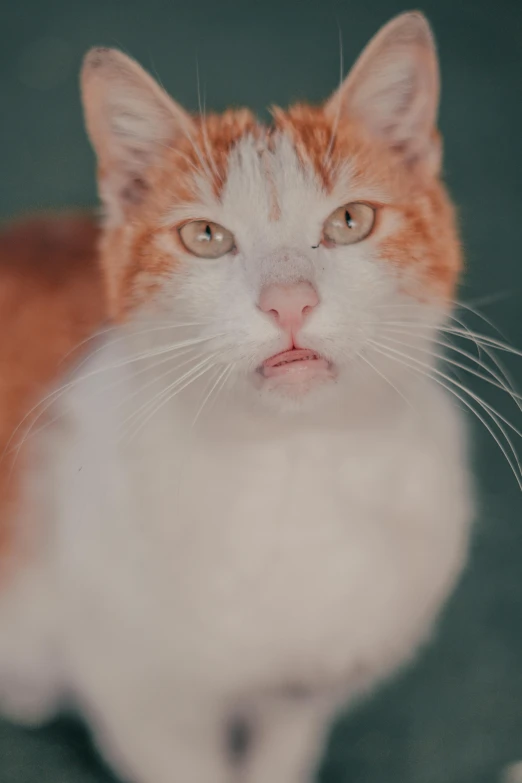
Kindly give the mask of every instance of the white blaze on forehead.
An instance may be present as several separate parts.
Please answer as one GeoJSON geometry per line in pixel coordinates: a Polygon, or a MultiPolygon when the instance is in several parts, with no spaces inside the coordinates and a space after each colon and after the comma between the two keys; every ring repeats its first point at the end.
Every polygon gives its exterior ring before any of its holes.
{"type": "Polygon", "coordinates": [[[264,142],[255,139],[249,135],[241,139],[231,150],[228,161],[228,173],[221,197],[223,209],[232,214],[240,221],[251,222],[254,213],[262,224],[268,222],[273,211],[273,203],[276,196],[270,174],[269,152],[264,142]]]}
{"type": "Polygon", "coordinates": [[[225,218],[234,223],[234,228],[247,228],[255,233],[265,232],[286,241],[292,240],[313,242],[320,223],[325,218],[325,209],[329,199],[311,165],[301,162],[291,141],[284,133],[275,133],[270,147],[250,137],[243,138],[230,153],[227,178],[221,197],[221,205],[225,218]]]}
{"type": "Polygon", "coordinates": [[[319,210],[323,213],[323,208],[327,206],[329,199],[311,163],[301,161],[290,138],[285,133],[277,133],[274,138],[272,163],[275,188],[278,194],[281,216],[293,230],[302,230],[303,224],[308,219],[313,220],[319,210]]]}

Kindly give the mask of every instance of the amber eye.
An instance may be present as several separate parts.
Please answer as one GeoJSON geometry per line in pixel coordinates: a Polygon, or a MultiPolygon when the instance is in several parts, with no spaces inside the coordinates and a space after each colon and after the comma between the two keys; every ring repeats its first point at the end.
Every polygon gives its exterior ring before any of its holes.
{"type": "Polygon", "coordinates": [[[375,212],[373,208],[363,203],[354,202],[341,207],[334,211],[326,221],[324,225],[323,232],[324,239],[332,243],[339,245],[347,245],[359,242],[368,236],[373,227],[375,219],[375,212]]]}
{"type": "Polygon", "coordinates": [[[179,229],[179,233],[181,240],[188,251],[199,257],[206,258],[218,258],[231,251],[234,247],[234,238],[231,232],[218,224],[210,221],[197,220],[185,224],[179,229]]]}

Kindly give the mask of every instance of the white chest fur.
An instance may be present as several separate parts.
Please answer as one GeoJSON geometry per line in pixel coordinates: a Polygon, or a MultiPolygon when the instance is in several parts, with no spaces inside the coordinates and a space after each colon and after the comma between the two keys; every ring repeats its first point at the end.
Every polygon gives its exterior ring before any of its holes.
{"type": "Polygon", "coordinates": [[[63,432],[44,443],[49,480],[46,491],[56,537],[55,566],[63,600],[71,660],[81,669],[90,655],[135,656],[174,681],[211,680],[215,687],[239,691],[292,679],[312,685],[339,682],[348,688],[366,686],[410,656],[428,631],[440,605],[453,584],[464,558],[469,510],[459,425],[445,398],[427,387],[422,405],[375,427],[363,421],[356,427],[308,424],[249,427],[246,431],[233,410],[221,411],[193,427],[181,403],[163,408],[129,444],[117,434],[129,410],[120,402],[130,392],[123,381],[100,398],[96,368],[106,365],[112,349],[105,350],[92,362],[93,378],[68,394],[69,423],[63,432]]]}

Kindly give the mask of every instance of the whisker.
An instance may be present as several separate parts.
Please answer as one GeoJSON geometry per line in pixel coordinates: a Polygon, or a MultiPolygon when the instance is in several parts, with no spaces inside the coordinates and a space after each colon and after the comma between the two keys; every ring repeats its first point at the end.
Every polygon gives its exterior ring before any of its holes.
{"type": "Polygon", "coordinates": [[[212,394],[229,371],[231,367],[231,364],[228,364],[220,373],[218,370],[218,376],[216,380],[216,375],[212,375],[211,384],[213,380],[214,381],[210,389],[206,394],[197,412],[192,421],[192,426],[196,426],[195,425],[209,399],[211,398],[212,394]]]}
{"type": "Polygon", "coordinates": [[[507,291],[501,291],[493,294],[489,294],[484,296],[478,297],[475,299],[471,300],[471,304],[478,305],[488,305],[498,301],[503,301],[513,296],[514,292],[511,290],[507,291]]]}
{"type": "Polygon", "coordinates": [[[145,425],[159,410],[178,394],[204,374],[212,367],[206,366],[190,377],[182,384],[174,389],[170,395],[160,400],[155,408],[143,420],[133,432],[128,436],[131,441],[145,425]]]}
{"type": "MultiPolygon", "coordinates": [[[[207,324],[203,322],[186,322],[178,323],[169,321],[163,324],[148,327],[136,330],[127,330],[117,338],[109,340],[112,346],[131,337],[140,337],[147,334],[163,331],[175,328],[185,328],[191,326],[206,326],[207,324]]],[[[90,352],[86,358],[75,368],[75,372],[78,372],[84,364],[91,360],[91,358],[103,350],[107,346],[108,342],[104,342],[100,347],[90,352]]],[[[78,347],[89,340],[94,339],[106,332],[105,331],[95,334],[80,343],[78,347]]],[[[116,329],[121,332],[121,325],[116,325],[110,329],[116,329]]]]}
{"type": "Polygon", "coordinates": [[[491,319],[487,317],[478,310],[469,304],[463,302],[459,300],[449,300],[454,306],[460,309],[464,309],[480,319],[494,330],[505,340],[507,339],[498,327],[491,319]]]}
{"type": "Polygon", "coordinates": [[[413,407],[410,401],[390,379],[382,372],[363,354],[360,351],[357,355],[359,359],[363,361],[393,389],[408,405],[409,407],[413,407]]]}
{"type": "MultiPolygon", "coordinates": [[[[424,373],[418,368],[424,368],[430,371],[424,375],[435,381],[440,383],[448,390],[464,401],[453,389],[438,380],[441,378],[455,386],[475,400],[488,414],[502,433],[508,444],[514,456],[519,472],[515,474],[522,490],[522,482],[519,477],[522,477],[522,467],[517,453],[508,435],[499,420],[503,422],[520,437],[522,437],[522,433],[508,420],[503,416],[494,408],[465,386],[441,371],[401,351],[371,341],[375,347],[387,350],[390,359],[390,352],[395,356],[408,360],[407,365],[414,369],[408,362],[413,362],[419,372],[424,373]]],[[[478,415],[475,409],[471,408],[477,416],[478,415]]],[[[510,461],[509,465],[513,468],[510,461]]]]}
{"type": "MultiPolygon", "coordinates": [[[[375,342],[374,350],[390,359],[394,360],[415,372],[437,383],[454,396],[472,412],[485,427],[492,437],[503,454],[510,468],[514,475],[520,489],[522,490],[522,480],[520,476],[520,465],[517,454],[511,441],[506,432],[496,419],[495,415],[486,409],[486,411],[493,421],[501,431],[515,457],[519,471],[518,473],[515,466],[503,443],[492,428],[484,418],[465,398],[452,388],[438,378],[434,377],[430,372],[425,372],[409,362],[390,355],[386,349],[375,342]]],[[[449,382],[454,383],[461,387],[464,392],[474,397],[473,393],[450,378],[445,377],[449,382]]],[[[484,407],[484,403],[478,400],[476,401],[484,407]]]]}
{"type": "Polygon", "coordinates": [[[434,330],[479,342],[483,348],[485,346],[496,348],[505,352],[518,356],[522,356],[522,351],[515,348],[501,341],[484,334],[473,331],[469,329],[465,329],[449,326],[434,326],[430,324],[414,321],[383,321],[382,326],[399,326],[412,327],[416,329],[423,329],[434,330]]]}
{"type": "Polygon", "coordinates": [[[184,383],[188,378],[188,383],[192,383],[196,378],[203,374],[200,368],[206,371],[212,366],[214,358],[220,352],[216,351],[206,358],[190,369],[160,392],[154,395],[152,399],[147,401],[120,423],[120,428],[145,415],[138,427],[130,435],[131,440],[145,424],[162,406],[169,398],[168,396],[173,390],[180,391],[188,384],[184,383]]]}
{"type": "MultiPolygon", "coordinates": [[[[158,361],[140,370],[133,373],[133,379],[141,374],[150,372],[157,369],[160,366],[166,363],[173,364],[174,358],[176,363],[163,373],[159,375],[156,375],[147,382],[131,392],[118,402],[114,410],[118,410],[128,402],[147,388],[176,370],[178,370],[193,361],[199,358],[203,355],[201,352],[195,356],[193,355],[182,362],[176,362],[179,357],[195,351],[194,347],[190,347],[180,352],[174,357],[170,356],[165,357],[158,361]]],[[[121,381],[118,381],[106,387],[105,391],[111,389],[121,381]]]]}
{"type": "MultiPolygon", "coordinates": [[[[510,395],[517,406],[522,412],[522,398],[517,392],[514,384],[508,373],[495,355],[492,350],[482,345],[482,349],[491,362],[493,362],[499,371],[500,375],[491,369],[482,359],[477,357],[468,351],[453,344],[449,339],[445,340],[430,338],[430,342],[453,351],[467,358],[493,375],[499,383],[503,385],[504,390],[510,395]]],[[[411,330],[406,330],[393,327],[386,331],[394,334],[411,335],[411,330]]],[[[448,361],[447,356],[443,360],[448,361]]]]}
{"type": "MultiPolygon", "coordinates": [[[[492,378],[458,361],[447,356],[419,346],[414,346],[404,341],[398,340],[392,337],[385,336],[384,339],[395,344],[410,348],[413,350],[422,352],[431,356],[436,359],[446,362],[468,372],[505,392],[515,400],[522,400],[522,396],[508,389],[498,374],[486,365],[467,352],[461,351],[476,362],[487,371],[491,373],[492,378]]],[[[447,347],[454,348],[451,344],[446,344],[447,347]]],[[[445,344],[436,341],[437,344],[445,344]]],[[[455,351],[460,351],[456,347],[455,351]]]]}
{"type": "MultiPolygon", "coordinates": [[[[446,302],[456,308],[465,310],[480,319],[495,331],[507,342],[507,338],[493,321],[471,305],[460,300],[454,299],[447,299],[446,302]]],[[[378,309],[412,309],[422,313],[424,308],[418,303],[411,302],[407,303],[385,304],[377,305],[378,309]]],[[[448,313],[447,316],[450,320],[454,321],[467,331],[472,332],[464,322],[453,314],[448,313]]]]}
{"type": "Polygon", "coordinates": [[[224,389],[234,369],[236,362],[231,362],[229,366],[229,370],[221,383],[219,388],[216,393],[215,399],[218,400],[217,399],[219,395],[224,389]]]}
{"type": "Polygon", "coordinates": [[[340,94],[340,90],[342,85],[344,72],[342,31],[339,25],[338,29],[339,37],[339,67],[340,71],[339,78],[339,94],[337,102],[336,115],[333,123],[328,147],[323,158],[323,166],[331,163],[331,157],[340,119],[342,104],[342,98],[340,94]]]}
{"type": "MultiPolygon", "coordinates": [[[[35,438],[44,430],[58,421],[64,413],[62,412],[46,421],[46,423],[34,430],[34,426],[45,412],[45,409],[26,431],[22,439],[16,446],[14,445],[7,453],[15,452],[15,461],[24,445],[30,438],[35,438]]],[[[184,362],[178,363],[171,367],[164,373],[154,378],[147,383],[127,395],[116,405],[114,410],[118,410],[123,405],[146,388],[154,383],[198,357],[193,356],[184,362]]],[[[150,371],[164,364],[173,362],[173,357],[170,355],[154,363],[133,373],[133,378],[150,371]]],[[[96,390],[95,394],[105,394],[106,392],[115,388],[127,379],[124,376],[99,389],[96,390]]],[[[181,356],[194,351],[194,347],[190,347],[176,354],[175,359],[177,360],[181,356]]]]}
{"type": "Polygon", "coordinates": [[[223,181],[218,169],[211,151],[206,124],[206,120],[205,105],[202,109],[200,84],[199,63],[197,59],[196,60],[197,91],[198,97],[199,112],[202,118],[201,128],[204,148],[212,171],[219,182],[223,181]]]}
{"type": "MultiPolygon", "coordinates": [[[[173,354],[178,350],[205,342],[220,337],[223,333],[184,341],[179,343],[145,352],[115,363],[106,367],[99,368],[74,379],[47,394],[34,405],[29,410],[14,429],[5,445],[0,458],[1,463],[21,428],[30,417],[38,411],[38,415],[29,427],[29,433],[38,420],[43,416],[50,406],[63,396],[67,391],[96,375],[126,366],[132,363],[167,353],[173,354]]],[[[17,455],[19,454],[20,448],[18,448],[17,455]]],[[[28,438],[24,437],[23,442],[28,438]]]]}
{"type": "MultiPolygon", "coordinates": [[[[194,139],[192,134],[188,128],[184,128],[184,134],[190,143],[199,162],[202,168],[202,173],[204,173],[211,183],[213,179],[212,173],[207,164],[204,158],[199,147],[194,139]]],[[[199,170],[197,173],[200,174],[199,170]]]]}
{"type": "MultiPolygon", "coordinates": [[[[398,308],[414,312],[415,316],[404,320],[386,320],[381,322],[381,325],[388,326],[403,326],[410,329],[424,329],[430,332],[439,332],[447,328],[451,329],[458,328],[453,325],[446,326],[446,324],[440,323],[435,323],[425,319],[425,315],[422,307],[416,303],[408,303],[406,304],[377,305],[376,309],[394,310],[398,308]],[[415,317],[417,315],[422,317],[415,317]]],[[[452,314],[445,313],[445,317],[449,321],[453,321],[461,328],[465,330],[467,334],[471,335],[471,332],[465,323],[452,314]]],[[[476,346],[480,353],[479,344],[475,341],[476,346]]]]}
{"type": "MultiPolygon", "coordinates": [[[[433,373],[441,377],[460,388],[475,399],[480,404],[494,412],[497,417],[501,420],[520,437],[522,437],[522,432],[517,429],[514,425],[480,397],[473,392],[458,381],[444,373],[439,369],[428,364],[410,355],[391,347],[381,345],[381,347],[385,347],[394,354],[412,361],[420,366],[430,370],[433,373]]],[[[484,379],[492,383],[491,379],[484,375],[484,379]]],[[[500,386],[501,389],[505,391],[504,387],[500,386]]],[[[470,370],[464,366],[464,369],[470,370]]],[[[374,344],[373,340],[369,341],[374,344]]],[[[446,357],[440,357],[444,359],[446,357]]]]}

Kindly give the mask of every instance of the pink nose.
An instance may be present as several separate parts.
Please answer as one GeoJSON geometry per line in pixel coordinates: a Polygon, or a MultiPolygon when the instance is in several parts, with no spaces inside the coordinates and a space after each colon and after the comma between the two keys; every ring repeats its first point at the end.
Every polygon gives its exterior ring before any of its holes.
{"type": "Polygon", "coordinates": [[[263,289],[259,301],[259,308],[264,312],[273,316],[277,323],[286,331],[294,333],[300,329],[306,317],[317,305],[319,301],[317,293],[311,284],[306,281],[294,284],[271,284],[263,289]]]}

